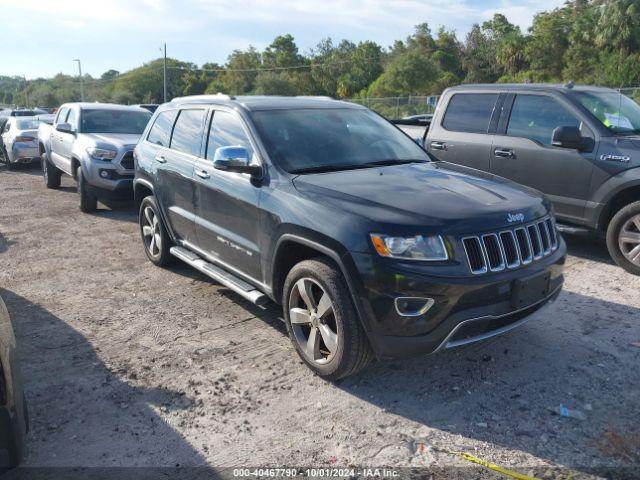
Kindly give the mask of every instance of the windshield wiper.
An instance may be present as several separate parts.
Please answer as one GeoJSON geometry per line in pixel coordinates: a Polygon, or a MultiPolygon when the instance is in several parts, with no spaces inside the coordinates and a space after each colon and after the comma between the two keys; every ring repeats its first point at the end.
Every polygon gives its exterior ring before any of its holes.
{"type": "Polygon", "coordinates": [[[412,159],[401,159],[403,160],[395,159],[385,159],[387,160],[382,160],[367,162],[361,165],[368,166],[386,166],[399,165],[413,163],[428,163],[428,160],[412,159]]]}
{"type": "Polygon", "coordinates": [[[412,159],[404,160],[398,160],[386,159],[388,160],[383,160],[361,163],[363,164],[346,164],[326,165],[303,168],[290,171],[290,173],[296,174],[319,173],[347,170],[362,169],[370,168],[378,166],[385,166],[398,165],[412,163],[428,163],[427,160],[412,159]]]}

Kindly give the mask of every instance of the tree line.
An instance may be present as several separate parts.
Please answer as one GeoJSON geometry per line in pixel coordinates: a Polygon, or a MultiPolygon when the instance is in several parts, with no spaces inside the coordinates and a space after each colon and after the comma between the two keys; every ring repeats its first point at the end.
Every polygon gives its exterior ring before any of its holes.
{"type": "MultiPolygon", "coordinates": [[[[443,28],[433,32],[427,23],[419,24],[411,35],[384,48],[373,41],[354,42],[343,40],[337,43],[327,37],[306,53],[301,53],[291,34],[278,36],[262,52],[253,47],[232,52],[224,65],[209,63],[200,66],[175,59],[168,59],[168,97],[207,93],[287,95],[325,95],[337,98],[361,98],[439,94],[447,87],[462,83],[524,82],[574,82],[618,87],[640,84],[640,0],[570,0],[562,7],[536,14],[531,27],[525,33],[501,14],[495,14],[492,19],[473,26],[462,41],[453,31],[443,28]]],[[[163,59],[157,59],[124,73],[111,69],[97,79],[85,74],[83,80],[86,100],[121,103],[161,103],[163,96],[163,59]]],[[[36,106],[56,106],[68,101],[79,101],[79,78],[59,73],[54,78],[40,78],[28,81],[21,77],[0,77],[0,103],[36,106]]]]}

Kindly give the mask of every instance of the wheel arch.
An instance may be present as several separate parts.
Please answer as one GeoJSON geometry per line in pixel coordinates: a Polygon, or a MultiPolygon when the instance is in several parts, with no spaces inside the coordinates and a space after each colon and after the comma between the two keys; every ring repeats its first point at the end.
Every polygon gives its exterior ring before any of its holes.
{"type": "Polygon", "coordinates": [[[599,215],[598,224],[599,229],[606,231],[610,222],[617,212],[627,205],[636,201],[640,200],[640,182],[638,183],[627,187],[620,190],[614,194],[608,199],[599,215]]]}
{"type": "Polygon", "coordinates": [[[154,195],[154,189],[152,184],[142,179],[137,179],[134,183],[134,198],[136,207],[139,208],[144,198],[151,195],[154,195]]]}
{"type": "Polygon", "coordinates": [[[349,265],[349,258],[345,251],[341,254],[335,249],[311,239],[292,233],[285,233],[277,241],[274,252],[271,275],[271,283],[272,297],[279,305],[281,301],[285,279],[292,268],[301,261],[319,257],[324,257],[329,259],[337,266],[345,281],[358,316],[366,332],[370,331],[369,327],[360,298],[359,291],[356,284],[355,276],[351,272],[355,267],[349,265]]]}

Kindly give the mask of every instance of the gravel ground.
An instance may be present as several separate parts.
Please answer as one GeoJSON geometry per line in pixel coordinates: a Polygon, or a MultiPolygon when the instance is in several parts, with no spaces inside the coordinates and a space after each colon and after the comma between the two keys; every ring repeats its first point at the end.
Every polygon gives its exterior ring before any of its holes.
{"type": "Polygon", "coordinates": [[[538,466],[540,475],[562,466],[554,475],[588,476],[588,472],[639,463],[640,405],[640,281],[611,263],[602,244],[570,237],[565,289],[557,301],[520,329],[485,343],[415,359],[374,364],[363,373],[332,385],[314,376],[297,360],[276,306],[256,307],[183,264],[166,269],[156,268],[144,257],[133,206],[101,209],[92,215],[80,213],[74,183],[67,177],[58,191],[46,190],[36,167],[9,172],[0,166],[0,291],[13,318],[23,361],[23,374],[31,421],[25,465],[46,467],[179,466],[358,466],[465,467],[472,465],[452,452],[466,452],[493,463],[525,473],[538,466]],[[556,415],[562,403],[575,418],[556,415]]]}

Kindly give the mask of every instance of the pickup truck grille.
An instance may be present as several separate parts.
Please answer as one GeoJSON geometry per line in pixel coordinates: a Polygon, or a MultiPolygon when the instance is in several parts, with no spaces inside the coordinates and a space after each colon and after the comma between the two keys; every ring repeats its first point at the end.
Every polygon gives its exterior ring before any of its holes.
{"type": "Polygon", "coordinates": [[[127,151],[123,156],[120,162],[121,166],[126,169],[129,170],[133,170],[134,168],[134,161],[133,152],[131,151],[127,151]]]}
{"type": "Polygon", "coordinates": [[[494,233],[490,233],[477,236],[469,236],[462,238],[462,242],[470,269],[473,274],[483,274],[491,272],[498,272],[508,269],[514,269],[541,259],[549,255],[558,248],[558,237],[553,220],[549,216],[527,225],[494,233]]]}

